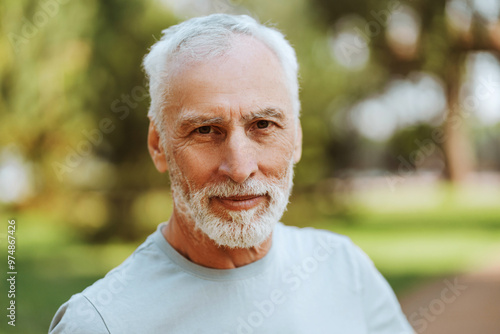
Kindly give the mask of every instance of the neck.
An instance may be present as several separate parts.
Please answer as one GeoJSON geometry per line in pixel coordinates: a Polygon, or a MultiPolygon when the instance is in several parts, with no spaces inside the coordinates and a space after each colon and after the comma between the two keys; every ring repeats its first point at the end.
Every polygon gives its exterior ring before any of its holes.
{"type": "Polygon", "coordinates": [[[231,248],[219,246],[201,231],[196,229],[193,221],[178,213],[174,206],[174,211],[167,225],[162,231],[163,236],[175,250],[192,262],[205,267],[219,269],[232,269],[246,265],[256,261],[262,258],[267,254],[271,247],[272,239],[272,235],[258,246],[250,248],[231,248]]]}

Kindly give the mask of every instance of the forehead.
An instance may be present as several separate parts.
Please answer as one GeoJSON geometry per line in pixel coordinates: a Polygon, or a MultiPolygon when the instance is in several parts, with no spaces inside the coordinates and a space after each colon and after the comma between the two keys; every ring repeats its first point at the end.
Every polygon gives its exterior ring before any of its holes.
{"type": "Polygon", "coordinates": [[[170,78],[168,99],[167,118],[177,118],[186,113],[216,114],[222,117],[233,117],[238,114],[243,118],[247,114],[269,109],[280,110],[285,117],[293,117],[291,98],[286,84],[284,72],[276,55],[265,45],[252,37],[246,36],[240,36],[231,41],[231,48],[222,56],[206,61],[178,62],[174,75],[170,78]]]}

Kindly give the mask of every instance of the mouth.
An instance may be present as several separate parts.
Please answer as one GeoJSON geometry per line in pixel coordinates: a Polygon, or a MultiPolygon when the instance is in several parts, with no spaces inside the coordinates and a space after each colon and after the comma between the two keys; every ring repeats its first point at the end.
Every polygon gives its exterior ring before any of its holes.
{"type": "Polygon", "coordinates": [[[240,196],[220,197],[214,197],[213,199],[227,209],[236,211],[252,209],[265,201],[266,197],[265,195],[244,195],[240,196]]]}

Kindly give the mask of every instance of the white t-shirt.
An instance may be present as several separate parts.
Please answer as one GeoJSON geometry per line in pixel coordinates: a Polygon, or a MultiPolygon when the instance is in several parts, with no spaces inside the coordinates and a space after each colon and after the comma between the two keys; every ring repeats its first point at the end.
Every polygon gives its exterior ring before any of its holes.
{"type": "Polygon", "coordinates": [[[187,333],[247,334],[254,333],[315,333],[362,334],[366,333],[405,334],[413,333],[391,288],[366,255],[346,237],[318,229],[289,227],[279,223],[275,227],[271,249],[262,259],[240,268],[223,270],[203,267],[189,261],[177,252],[164,238],[161,232],[163,223],[127,260],[82,292],[75,295],[58,310],[50,326],[49,333],[87,334],[92,333],[126,334],[131,333],[187,333]]]}

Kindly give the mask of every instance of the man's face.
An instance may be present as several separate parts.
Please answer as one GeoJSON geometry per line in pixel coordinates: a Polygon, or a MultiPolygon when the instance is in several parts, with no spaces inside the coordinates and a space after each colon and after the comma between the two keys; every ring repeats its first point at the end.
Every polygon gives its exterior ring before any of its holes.
{"type": "Polygon", "coordinates": [[[226,55],[209,61],[182,65],[170,82],[169,101],[166,110],[164,145],[171,180],[176,212],[184,219],[193,220],[196,227],[200,229],[219,245],[231,247],[251,247],[259,245],[269,237],[275,224],[280,218],[286,207],[292,184],[293,164],[300,158],[300,129],[294,115],[282,68],[276,56],[261,43],[249,37],[239,37],[226,55]]]}

